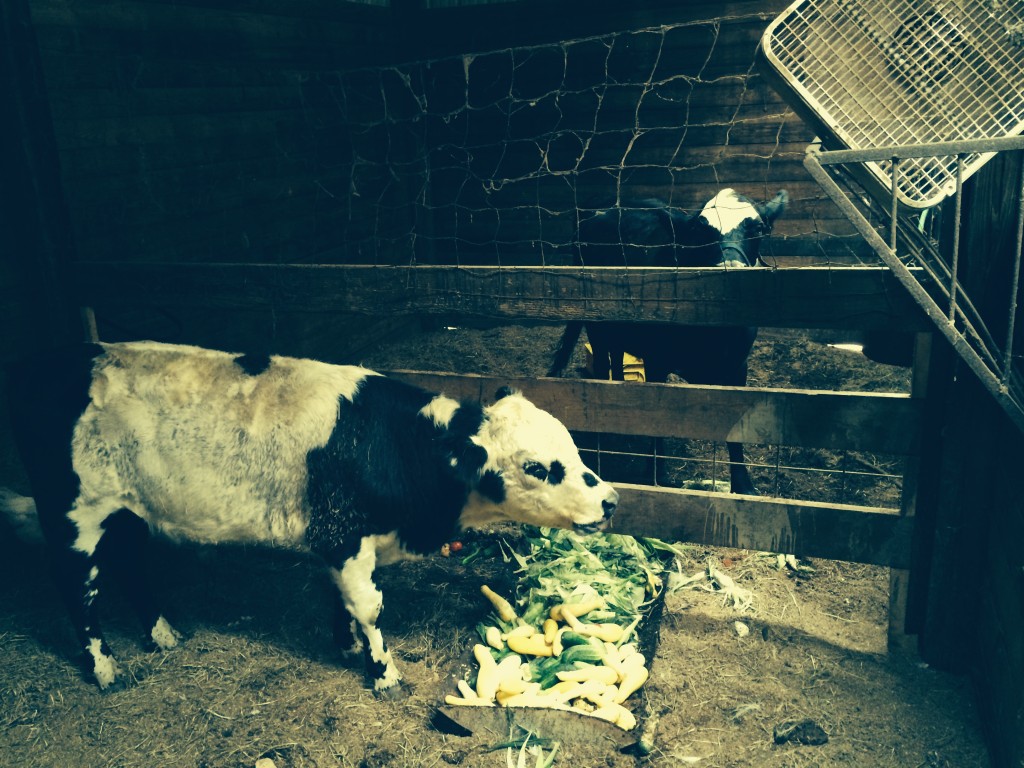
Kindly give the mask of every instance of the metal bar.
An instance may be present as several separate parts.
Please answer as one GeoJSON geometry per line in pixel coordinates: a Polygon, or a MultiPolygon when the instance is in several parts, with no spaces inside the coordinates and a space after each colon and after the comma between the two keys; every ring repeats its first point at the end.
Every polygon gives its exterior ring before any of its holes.
{"type": "Polygon", "coordinates": [[[1024,410],[1001,386],[999,380],[981,358],[976,351],[948,320],[943,312],[923,287],[851,201],[818,161],[819,153],[812,144],[805,155],[804,166],[816,181],[875,251],[960,357],[976,375],[981,383],[997,401],[1020,431],[1024,432],[1024,410]]]}
{"type": "Polygon", "coordinates": [[[894,156],[891,161],[891,195],[890,224],[890,242],[889,247],[892,252],[896,254],[897,248],[898,222],[898,188],[899,166],[899,159],[894,156]]]}
{"type": "Polygon", "coordinates": [[[956,317],[958,278],[958,268],[960,245],[961,217],[962,209],[963,165],[963,155],[958,153],[957,158],[953,243],[952,247],[951,278],[948,315],[950,323],[955,323],[956,317]]]}
{"type": "Polygon", "coordinates": [[[1016,248],[1011,278],[1010,305],[1008,316],[1003,369],[1001,379],[1001,387],[1005,392],[1008,388],[1008,383],[1012,368],[1012,357],[1014,344],[1015,318],[1018,302],[1019,275],[1021,266],[1022,252],[1022,241],[1024,241],[1024,157],[1022,157],[1019,188],[1020,196],[1019,200],[1016,239],[1016,248]]]}
{"type": "Polygon", "coordinates": [[[980,139],[899,146],[890,146],[866,149],[846,150],[818,151],[818,163],[823,166],[852,163],[880,162],[895,158],[904,159],[930,157],[939,157],[947,155],[983,153],[1018,150],[1024,149],[1024,135],[989,139],[980,139]]]}

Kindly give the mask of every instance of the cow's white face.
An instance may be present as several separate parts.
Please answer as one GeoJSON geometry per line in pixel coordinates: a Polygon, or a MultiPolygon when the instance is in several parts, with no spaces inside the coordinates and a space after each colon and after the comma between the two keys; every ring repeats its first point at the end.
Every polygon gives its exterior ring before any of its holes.
{"type": "Polygon", "coordinates": [[[501,398],[485,410],[485,420],[474,441],[486,450],[488,458],[482,472],[495,483],[500,477],[500,493],[491,487],[486,494],[474,493],[459,522],[468,527],[504,520],[590,532],[605,528],[618,502],[618,493],[585,466],[567,429],[559,421],[518,394],[514,393],[501,398]]]}
{"type": "Polygon", "coordinates": [[[788,202],[788,195],[784,190],[779,192],[773,200],[763,205],[753,203],[749,198],[738,194],[731,187],[721,191],[705,205],[698,218],[718,232],[719,246],[721,250],[721,266],[738,267],[754,266],[759,260],[760,239],[770,231],[776,217],[781,214],[788,202]]]}
{"type": "Polygon", "coordinates": [[[727,188],[720,192],[706,204],[700,214],[707,222],[711,226],[723,235],[729,234],[740,227],[748,219],[760,221],[760,214],[752,202],[739,196],[733,189],[727,188]]]}

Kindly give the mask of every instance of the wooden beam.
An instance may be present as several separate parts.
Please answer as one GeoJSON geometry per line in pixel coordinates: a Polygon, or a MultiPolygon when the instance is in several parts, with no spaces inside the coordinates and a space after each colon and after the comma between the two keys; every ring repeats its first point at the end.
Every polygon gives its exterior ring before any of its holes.
{"type": "Polygon", "coordinates": [[[30,5],[26,0],[5,0],[0,3],[0,110],[0,171],[6,195],[0,210],[0,228],[5,246],[0,254],[0,278],[13,286],[15,294],[1,299],[5,317],[5,336],[0,342],[0,354],[15,358],[32,350],[82,339],[84,327],[76,305],[70,301],[65,278],[67,264],[74,259],[75,243],[61,179],[59,157],[30,5]]]}
{"type": "Polygon", "coordinates": [[[270,264],[203,264],[92,262],[78,264],[73,275],[82,303],[100,305],[104,303],[237,308],[268,307],[328,312],[342,310],[368,315],[425,314],[449,318],[526,319],[537,322],[560,323],[570,320],[614,320],[667,322],[696,325],[747,325],[810,328],[925,330],[927,320],[886,268],[839,268],[721,269],[470,267],[442,266],[365,266],[270,264]]]}
{"type": "Polygon", "coordinates": [[[576,379],[536,379],[394,371],[390,375],[429,390],[443,392],[453,397],[490,402],[499,386],[511,386],[518,389],[540,407],[554,414],[571,430],[660,437],[680,437],[759,444],[786,445],[901,455],[915,455],[922,403],[902,394],[873,394],[777,389],[599,381],[576,379]]]}
{"type": "Polygon", "coordinates": [[[723,546],[904,568],[909,566],[909,549],[912,521],[890,509],[786,500],[699,491],[659,488],[626,484],[615,484],[622,498],[613,525],[616,532],[712,546],[723,546]]]}

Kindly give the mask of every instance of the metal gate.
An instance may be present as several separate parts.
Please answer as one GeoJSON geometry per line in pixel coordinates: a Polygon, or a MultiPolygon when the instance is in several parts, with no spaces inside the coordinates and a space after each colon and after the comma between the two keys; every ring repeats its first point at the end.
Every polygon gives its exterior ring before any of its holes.
{"type": "Polygon", "coordinates": [[[1006,151],[1024,151],[1024,137],[925,144],[864,150],[823,151],[819,145],[809,146],[804,163],[806,168],[923,309],[939,331],[997,401],[1018,428],[1024,431],[1024,383],[1014,350],[1015,321],[1017,312],[1022,243],[1024,232],[1024,170],[1018,182],[1021,191],[1016,226],[1016,238],[1011,282],[1006,288],[1006,310],[1003,329],[990,329],[959,283],[960,222],[962,209],[964,158],[973,154],[1006,151]],[[957,158],[956,185],[952,200],[954,221],[952,243],[948,257],[943,255],[936,240],[920,229],[920,214],[909,214],[899,203],[898,191],[901,161],[953,155],[957,158]],[[836,178],[846,166],[883,161],[892,165],[892,191],[888,213],[888,239],[864,216],[864,200],[858,201],[842,188],[836,178]],[[927,279],[920,281],[910,267],[920,267],[927,279]]]}

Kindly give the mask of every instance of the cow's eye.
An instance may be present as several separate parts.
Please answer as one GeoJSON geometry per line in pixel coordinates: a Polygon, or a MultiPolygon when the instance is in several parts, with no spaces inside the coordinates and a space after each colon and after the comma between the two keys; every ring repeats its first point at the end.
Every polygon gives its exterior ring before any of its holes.
{"type": "Polygon", "coordinates": [[[525,463],[523,469],[525,473],[534,477],[542,481],[546,480],[548,475],[548,471],[542,463],[530,461],[525,463]]]}

